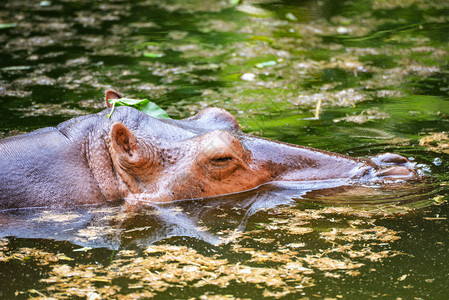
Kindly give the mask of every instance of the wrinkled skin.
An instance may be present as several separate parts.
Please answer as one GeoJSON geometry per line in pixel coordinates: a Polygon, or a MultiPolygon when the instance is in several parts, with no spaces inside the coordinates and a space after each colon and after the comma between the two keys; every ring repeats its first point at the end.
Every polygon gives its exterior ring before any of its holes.
{"type": "MultiPolygon", "coordinates": [[[[227,111],[217,108],[208,108],[194,116],[183,120],[155,119],[129,107],[117,107],[110,118],[105,117],[111,109],[92,115],[75,118],[62,123],[55,127],[41,129],[27,134],[0,140],[0,209],[47,206],[67,206],[87,204],[96,204],[124,199],[130,205],[142,205],[146,203],[198,198],[233,193],[250,189],[271,181],[293,181],[351,178],[362,181],[380,180],[413,179],[416,175],[407,159],[396,154],[384,154],[371,159],[361,159],[309,148],[278,142],[243,134],[236,119],[227,111]]],[[[107,91],[105,100],[122,97],[117,92],[107,91]]]]}

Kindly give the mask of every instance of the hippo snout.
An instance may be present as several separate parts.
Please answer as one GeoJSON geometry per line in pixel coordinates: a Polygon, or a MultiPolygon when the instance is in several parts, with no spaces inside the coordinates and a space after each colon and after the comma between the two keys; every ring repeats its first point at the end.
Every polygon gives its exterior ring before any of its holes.
{"type": "Polygon", "coordinates": [[[386,153],[375,156],[371,159],[376,165],[376,169],[374,172],[375,177],[385,179],[409,179],[416,176],[417,172],[413,168],[415,164],[410,162],[406,157],[396,154],[390,153],[386,153]]]}
{"type": "Polygon", "coordinates": [[[384,169],[379,170],[374,173],[378,177],[389,177],[401,179],[402,178],[408,178],[413,177],[416,175],[416,171],[407,167],[403,166],[393,166],[395,167],[391,167],[384,169]]]}
{"type": "Polygon", "coordinates": [[[405,157],[397,154],[391,153],[384,153],[376,156],[372,158],[372,161],[379,165],[389,165],[387,164],[401,165],[406,164],[411,162],[405,157]]]}

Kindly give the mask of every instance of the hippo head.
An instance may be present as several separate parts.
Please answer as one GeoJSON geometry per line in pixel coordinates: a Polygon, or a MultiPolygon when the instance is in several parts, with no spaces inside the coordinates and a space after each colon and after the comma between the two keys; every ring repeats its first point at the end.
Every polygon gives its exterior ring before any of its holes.
{"type": "MultiPolygon", "coordinates": [[[[181,121],[163,122],[164,127],[168,126],[166,134],[142,137],[136,134],[121,122],[113,123],[110,130],[110,152],[115,168],[128,187],[135,199],[151,202],[163,202],[181,199],[187,199],[232,193],[247,190],[274,179],[278,172],[260,164],[253,157],[252,153],[242,142],[243,135],[237,122],[233,116],[224,110],[211,108],[201,112],[192,118],[181,121]],[[205,129],[210,122],[216,122],[210,126],[210,131],[205,129]]],[[[162,120],[150,120],[156,123],[162,120]]]]}
{"type": "Polygon", "coordinates": [[[110,141],[109,149],[114,167],[129,191],[125,197],[129,202],[165,202],[174,200],[198,198],[233,193],[248,190],[271,181],[303,181],[347,178],[361,180],[392,180],[413,178],[415,174],[406,158],[393,154],[385,154],[373,159],[361,159],[305,147],[278,142],[249,135],[243,133],[235,117],[225,110],[217,108],[208,108],[194,116],[183,120],[155,119],[129,107],[117,107],[113,117],[109,133],[110,141]]]}

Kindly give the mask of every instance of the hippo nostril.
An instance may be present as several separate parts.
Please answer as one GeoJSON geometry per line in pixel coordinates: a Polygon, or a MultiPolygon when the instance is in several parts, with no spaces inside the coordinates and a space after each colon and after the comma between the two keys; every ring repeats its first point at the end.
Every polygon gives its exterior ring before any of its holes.
{"type": "Polygon", "coordinates": [[[391,177],[389,176],[398,177],[410,177],[415,175],[415,171],[406,167],[402,166],[396,166],[377,171],[376,174],[379,177],[391,177]]]}
{"type": "Polygon", "coordinates": [[[385,153],[376,156],[372,158],[373,161],[378,164],[404,164],[406,163],[410,161],[405,157],[397,154],[389,153],[385,153]]]}

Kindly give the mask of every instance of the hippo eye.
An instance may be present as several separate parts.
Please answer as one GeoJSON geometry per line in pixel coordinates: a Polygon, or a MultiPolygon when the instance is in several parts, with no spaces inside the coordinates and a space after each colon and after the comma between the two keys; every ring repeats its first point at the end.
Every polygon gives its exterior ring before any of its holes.
{"type": "Polygon", "coordinates": [[[221,157],[212,159],[213,163],[214,162],[220,163],[229,161],[233,160],[233,157],[229,156],[224,156],[226,157],[221,157]]]}
{"type": "Polygon", "coordinates": [[[207,174],[210,178],[221,181],[233,175],[242,168],[245,168],[246,164],[244,160],[245,154],[243,147],[238,137],[229,132],[221,130],[215,130],[202,136],[201,141],[200,153],[198,154],[197,165],[201,168],[203,173],[207,174]]]}
{"type": "Polygon", "coordinates": [[[235,159],[231,156],[222,156],[220,157],[212,158],[211,161],[214,165],[221,166],[222,166],[226,165],[234,160],[235,159]]]}
{"type": "Polygon", "coordinates": [[[214,156],[208,158],[207,162],[204,166],[208,173],[211,177],[217,180],[223,180],[228,177],[232,175],[237,169],[241,167],[241,164],[239,159],[231,155],[227,154],[227,155],[223,153],[222,155],[218,155],[214,156]]]}

